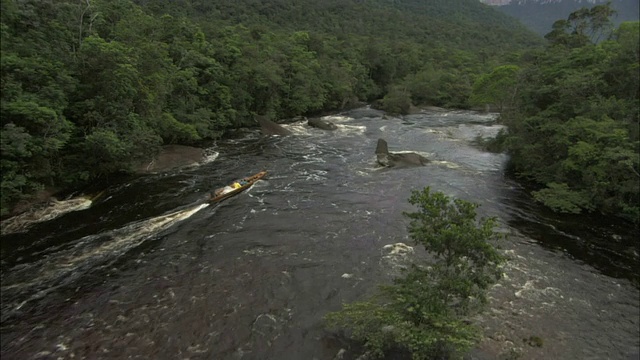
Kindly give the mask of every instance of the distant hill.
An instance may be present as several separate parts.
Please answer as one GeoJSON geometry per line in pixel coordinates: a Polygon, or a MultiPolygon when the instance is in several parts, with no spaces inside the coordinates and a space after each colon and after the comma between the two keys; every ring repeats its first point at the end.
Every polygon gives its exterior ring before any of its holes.
{"type": "MultiPolygon", "coordinates": [[[[485,3],[496,5],[505,4],[507,5],[495,6],[495,8],[519,20],[530,29],[543,36],[551,31],[552,26],[555,21],[562,19],[566,19],[569,14],[583,7],[592,7],[596,5],[606,3],[604,0],[497,0],[486,0],[485,3]]],[[[638,0],[611,0],[612,6],[617,12],[617,16],[612,19],[616,26],[625,21],[638,21],[640,12],[638,0]]]]}
{"type": "Polygon", "coordinates": [[[165,13],[185,15],[192,19],[199,19],[205,28],[219,25],[240,24],[254,28],[259,24],[265,28],[330,34],[338,37],[351,36],[374,37],[381,40],[395,39],[399,41],[409,41],[421,44],[475,51],[495,46],[506,51],[540,44],[540,39],[529,29],[510,17],[493,8],[485,6],[476,0],[273,0],[236,0],[232,1],[218,0],[136,0],[137,3],[159,15],[165,13]]]}

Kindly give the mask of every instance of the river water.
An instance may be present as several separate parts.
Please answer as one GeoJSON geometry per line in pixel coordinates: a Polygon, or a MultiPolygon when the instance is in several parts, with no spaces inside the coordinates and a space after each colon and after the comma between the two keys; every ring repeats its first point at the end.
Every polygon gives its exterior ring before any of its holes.
{"type": "MultiPolygon", "coordinates": [[[[630,225],[592,216],[558,217],[537,206],[519,184],[505,176],[506,155],[484,152],[472,143],[476,137],[493,137],[499,130],[494,115],[460,111],[430,111],[395,119],[365,108],[325,117],[339,126],[334,132],[311,128],[303,122],[286,125],[293,136],[263,136],[250,128],[210,146],[211,161],[200,166],[113,183],[93,205],[29,227],[29,232],[2,236],[2,322],[1,359],[331,359],[348,344],[322,326],[322,317],[345,302],[361,299],[397,274],[401,265],[423,256],[408,238],[403,211],[415,210],[406,202],[412,190],[427,187],[480,204],[479,215],[498,217],[501,231],[509,236],[499,245],[509,258],[503,280],[492,289],[489,310],[474,319],[484,330],[486,338],[472,354],[471,358],[572,359],[633,359],[639,351],[638,233],[630,225]],[[378,138],[386,139],[392,152],[415,151],[433,160],[426,166],[388,169],[376,167],[374,152],[378,138]],[[264,169],[270,174],[245,192],[215,206],[201,202],[209,190],[264,169]],[[526,341],[538,336],[543,344],[526,341]]],[[[358,354],[348,351],[345,358],[358,354]]]]}

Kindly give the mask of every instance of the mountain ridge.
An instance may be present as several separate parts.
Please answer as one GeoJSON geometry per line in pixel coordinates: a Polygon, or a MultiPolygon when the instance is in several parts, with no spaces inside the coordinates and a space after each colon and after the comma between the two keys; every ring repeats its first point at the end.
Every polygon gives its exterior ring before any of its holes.
{"type": "MultiPolygon", "coordinates": [[[[585,7],[589,8],[598,5],[606,4],[609,0],[479,0],[484,4],[489,5],[506,14],[517,19],[528,28],[538,34],[543,36],[552,30],[553,23],[558,20],[565,19],[573,12],[581,8],[585,7]]],[[[611,18],[614,28],[627,21],[638,21],[640,17],[639,1],[635,0],[611,0],[611,7],[616,11],[616,15],[611,18]]]]}
{"type": "Polygon", "coordinates": [[[480,0],[480,2],[490,5],[500,6],[512,4],[518,4],[520,5],[528,3],[544,4],[553,3],[559,3],[564,1],[566,2],[570,1],[577,2],[581,3],[582,2],[594,4],[599,3],[605,3],[609,0],[480,0]]]}

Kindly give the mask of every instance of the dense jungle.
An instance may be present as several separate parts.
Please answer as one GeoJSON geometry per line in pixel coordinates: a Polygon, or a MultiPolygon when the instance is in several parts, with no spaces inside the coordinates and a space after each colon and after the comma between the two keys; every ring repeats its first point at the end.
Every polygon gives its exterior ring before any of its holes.
{"type": "Polygon", "coordinates": [[[582,8],[557,21],[543,37],[498,10],[474,0],[161,0],[0,0],[0,85],[2,358],[120,358],[127,355],[148,358],[307,358],[350,359],[375,358],[625,358],[638,354],[638,227],[640,223],[640,22],[612,22],[616,12],[610,3],[582,8]],[[241,195],[219,205],[206,202],[207,191],[260,169],[270,174],[241,195]],[[205,158],[194,166],[154,172],[140,170],[168,148],[186,150],[205,158]],[[50,195],[57,196],[43,212],[12,230],[8,225],[50,195]],[[389,161],[412,157],[420,162],[407,167],[389,167],[389,161]],[[331,126],[330,130],[311,128],[309,118],[331,126]],[[282,133],[266,134],[264,123],[282,133]]]}
{"type": "Polygon", "coordinates": [[[516,21],[472,0],[440,1],[237,1],[232,3],[209,1],[84,1],[2,1],[2,214],[7,215],[16,202],[43,188],[65,189],[130,170],[134,164],[153,155],[162,144],[192,144],[221,137],[226,130],[253,124],[256,113],[274,120],[344,108],[360,102],[378,101],[383,109],[405,114],[413,104],[460,108],[479,106],[509,107],[511,113],[504,116],[509,125],[515,173],[532,181],[539,187],[538,197],[556,209],[567,211],[603,211],[637,219],[638,63],[638,22],[613,28],[609,19],[613,11],[604,4],[595,8],[600,12],[578,14],[556,26],[546,43],[516,21]]]}

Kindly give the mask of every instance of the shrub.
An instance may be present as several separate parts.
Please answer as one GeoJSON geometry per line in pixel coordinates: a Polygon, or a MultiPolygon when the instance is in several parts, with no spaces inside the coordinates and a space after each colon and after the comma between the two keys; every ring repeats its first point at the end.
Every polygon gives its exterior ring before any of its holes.
{"type": "Polygon", "coordinates": [[[413,191],[409,202],[418,207],[418,212],[404,213],[411,221],[408,227],[409,232],[416,245],[422,245],[434,258],[425,264],[415,264],[390,285],[382,286],[378,294],[369,300],[344,305],[342,310],[328,314],[326,318],[329,326],[346,329],[353,339],[363,342],[371,355],[381,357],[392,349],[409,352],[413,359],[450,358],[459,357],[479,340],[479,330],[466,319],[481,309],[486,302],[486,290],[500,278],[500,268],[503,258],[489,241],[498,238],[498,233],[494,232],[495,222],[494,218],[476,220],[476,204],[458,199],[452,199],[440,192],[432,193],[428,187],[420,191],[413,191]]]}

